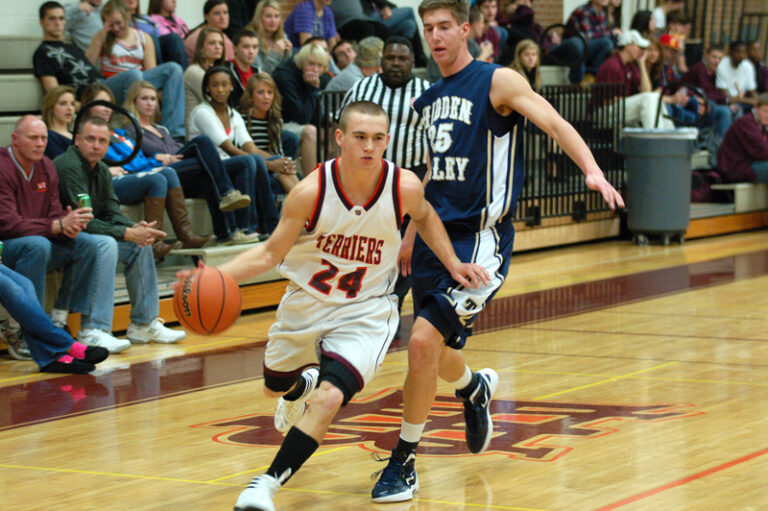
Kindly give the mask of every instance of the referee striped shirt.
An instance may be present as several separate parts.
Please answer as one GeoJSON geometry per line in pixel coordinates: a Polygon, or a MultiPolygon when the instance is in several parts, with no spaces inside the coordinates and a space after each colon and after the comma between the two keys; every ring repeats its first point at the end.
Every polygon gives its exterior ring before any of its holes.
{"type": "Polygon", "coordinates": [[[373,102],[381,106],[389,116],[390,122],[390,143],[385,154],[385,158],[394,162],[402,168],[413,169],[427,164],[427,146],[425,134],[425,126],[421,117],[411,106],[411,100],[420,96],[431,85],[425,80],[414,76],[404,85],[395,89],[386,86],[378,73],[359,80],[345,96],[341,108],[352,102],[365,100],[373,102]]]}

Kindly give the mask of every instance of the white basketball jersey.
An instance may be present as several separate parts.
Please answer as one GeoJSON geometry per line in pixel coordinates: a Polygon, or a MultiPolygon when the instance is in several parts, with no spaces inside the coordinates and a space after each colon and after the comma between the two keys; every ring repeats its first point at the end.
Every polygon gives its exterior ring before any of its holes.
{"type": "Polygon", "coordinates": [[[370,297],[392,294],[397,276],[397,257],[401,242],[400,229],[402,219],[399,188],[400,170],[394,163],[381,159],[381,176],[374,192],[365,205],[353,205],[345,194],[340,180],[337,159],[332,159],[318,166],[319,189],[312,216],[295,244],[277,268],[281,274],[317,298],[327,303],[342,304],[362,301],[370,297]]]}

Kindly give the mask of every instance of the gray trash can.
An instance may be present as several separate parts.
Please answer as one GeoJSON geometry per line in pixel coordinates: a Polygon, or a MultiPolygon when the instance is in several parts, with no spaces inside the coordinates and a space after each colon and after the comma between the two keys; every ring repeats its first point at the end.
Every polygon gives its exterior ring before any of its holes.
{"type": "Polygon", "coordinates": [[[637,244],[648,244],[651,238],[659,238],[666,246],[672,238],[682,243],[689,224],[691,183],[691,156],[694,151],[698,132],[697,128],[659,129],[625,128],[623,132],[623,144],[627,177],[627,215],[628,225],[637,244]]]}

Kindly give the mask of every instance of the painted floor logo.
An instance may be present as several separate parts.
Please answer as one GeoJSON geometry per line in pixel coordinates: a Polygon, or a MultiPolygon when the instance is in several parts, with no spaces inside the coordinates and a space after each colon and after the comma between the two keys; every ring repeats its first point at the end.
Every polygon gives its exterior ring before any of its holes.
{"type": "MultiPolygon", "coordinates": [[[[493,439],[484,455],[495,454],[531,461],[555,461],[573,448],[558,446],[558,437],[585,438],[594,439],[617,432],[620,422],[657,422],[683,419],[705,413],[691,409],[694,405],[666,404],[643,405],[592,404],[534,401],[495,400],[490,404],[494,427],[493,439]]],[[[338,413],[324,440],[323,446],[359,445],[363,449],[387,454],[398,438],[402,411],[402,393],[400,389],[389,388],[367,398],[352,401],[338,413]]],[[[469,456],[464,440],[463,404],[452,395],[438,395],[432,408],[420,445],[420,455],[445,456],[469,456]]],[[[255,414],[225,420],[193,425],[197,428],[213,428],[221,431],[213,437],[214,441],[228,444],[267,447],[279,447],[284,437],[273,427],[273,414],[255,414]]]]}

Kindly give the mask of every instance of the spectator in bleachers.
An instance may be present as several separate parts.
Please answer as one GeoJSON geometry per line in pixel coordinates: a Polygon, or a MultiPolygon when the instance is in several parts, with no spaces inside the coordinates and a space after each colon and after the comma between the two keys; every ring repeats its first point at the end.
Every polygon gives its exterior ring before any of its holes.
{"type": "Polygon", "coordinates": [[[202,29],[208,27],[220,29],[224,34],[224,56],[227,61],[234,59],[234,45],[226,33],[229,26],[229,9],[226,0],[207,0],[203,6],[204,22],[189,33],[184,40],[184,44],[188,60],[193,62],[194,53],[199,35],[202,29]]]}
{"type": "Polygon", "coordinates": [[[332,0],[305,0],[295,6],[285,21],[284,28],[286,35],[295,48],[302,47],[307,39],[314,37],[320,37],[326,40],[330,49],[340,40],[335,21],[334,16],[329,6],[332,0]]]}
{"type": "MultiPolygon", "coordinates": [[[[707,96],[710,101],[718,105],[726,105],[727,101],[727,97],[725,93],[717,87],[716,80],[716,72],[723,58],[724,53],[722,47],[716,45],[712,45],[705,50],[703,59],[690,68],[688,72],[682,77],[684,81],[701,89],[707,96]]],[[[734,111],[738,109],[737,105],[733,104],[730,109],[734,111]]]]}
{"type": "Polygon", "coordinates": [[[747,110],[756,104],[756,91],[757,87],[755,67],[747,58],[747,47],[743,41],[732,41],[729,46],[729,56],[723,57],[716,71],[716,85],[726,96],[728,102],[738,104],[742,109],[747,110]]]}
{"type": "Polygon", "coordinates": [[[231,70],[233,81],[233,90],[230,96],[230,105],[237,109],[249,79],[260,71],[258,67],[253,64],[257,59],[259,51],[259,41],[256,33],[248,29],[243,29],[234,36],[233,42],[235,45],[235,58],[226,64],[231,70]]]}
{"type": "Polygon", "coordinates": [[[103,0],[81,0],[68,3],[65,6],[66,25],[64,31],[75,45],[83,51],[86,51],[94,35],[101,30],[103,26],[100,16],[103,0]]]}
{"type": "Polygon", "coordinates": [[[298,53],[278,67],[273,74],[276,83],[283,100],[282,106],[283,110],[284,129],[300,137],[300,152],[303,175],[307,176],[315,166],[317,157],[317,132],[315,126],[315,113],[317,105],[317,96],[321,88],[321,77],[327,68],[329,59],[325,51],[317,45],[309,44],[301,48],[298,53]]]}
{"type": "Polygon", "coordinates": [[[591,0],[584,5],[575,9],[568,19],[567,24],[576,28],[587,42],[586,58],[583,64],[585,72],[596,75],[601,66],[610,55],[614,47],[611,28],[607,18],[607,7],[609,0],[591,0]]]}
{"type": "Polygon", "coordinates": [[[499,24],[498,20],[499,14],[499,9],[498,0],[477,0],[475,7],[482,11],[484,16],[486,25],[494,31],[498,37],[498,46],[497,55],[500,50],[505,45],[509,35],[507,29],[499,24]]]}
{"type": "Polygon", "coordinates": [[[97,82],[102,82],[111,89],[117,98],[123,100],[132,82],[141,79],[143,74],[138,70],[133,70],[105,79],[101,74],[90,62],[83,51],[74,45],[63,42],[63,31],[65,24],[65,11],[61,4],[55,1],[49,1],[42,4],[39,10],[40,24],[43,30],[43,41],[34,53],[33,59],[34,75],[40,79],[43,90],[48,91],[59,85],[71,85],[75,87],[78,97],[87,85],[97,82]]]}
{"type": "Polygon", "coordinates": [[[499,56],[500,42],[499,36],[496,28],[490,25],[486,14],[480,9],[474,8],[482,14],[478,17],[476,13],[470,17],[475,21],[470,21],[470,35],[484,51],[483,56],[487,54],[487,47],[489,43],[493,51],[489,57],[477,59],[488,62],[492,62],[499,56]]]}
{"type": "Polygon", "coordinates": [[[265,159],[269,171],[287,193],[299,182],[296,173],[295,160],[298,154],[299,142],[298,138],[295,134],[282,130],[282,124],[281,108],[282,99],[273,78],[265,73],[256,73],[249,80],[244,93],[239,104],[239,109],[243,116],[249,133],[260,155],[265,159]]]}
{"type": "MultiPolygon", "coordinates": [[[[691,53],[685,43],[689,37],[692,27],[691,19],[681,10],[677,10],[669,13],[667,20],[667,26],[664,34],[660,35],[660,39],[665,34],[675,35],[679,40],[679,52],[678,59],[675,66],[680,73],[686,73],[689,68],[687,60],[687,54],[691,53]]],[[[694,45],[693,50],[696,55],[693,59],[692,64],[699,60],[700,56],[694,45]]]]}
{"type": "Polygon", "coordinates": [[[615,44],[617,37],[622,33],[622,8],[621,10],[622,0],[610,0],[607,9],[607,14],[608,22],[611,27],[612,38],[615,44]]]}
{"type": "Polygon", "coordinates": [[[175,14],[177,4],[177,0],[149,0],[148,15],[155,23],[161,36],[173,33],[184,39],[189,32],[189,28],[185,21],[175,14]]]}
{"type": "Polygon", "coordinates": [[[107,78],[127,72],[139,71],[142,78],[152,83],[163,93],[163,122],[169,129],[173,136],[184,137],[184,103],[183,70],[179,64],[172,62],[156,65],[153,41],[141,31],[131,27],[128,13],[118,0],[110,0],[100,12],[105,27],[94,37],[86,53],[92,64],[101,63],[102,72],[107,78]]]}
{"type": "Polygon", "coordinates": [[[108,357],[109,351],[102,347],[84,345],[76,341],[64,330],[54,324],[37,301],[34,285],[29,279],[3,265],[0,265],[0,303],[21,326],[21,335],[9,336],[4,338],[9,354],[19,360],[34,360],[41,372],[86,374],[94,370],[95,365],[108,357]]]}
{"type": "Polygon", "coordinates": [[[234,40],[235,35],[247,26],[253,18],[255,10],[259,0],[227,0],[230,20],[226,33],[230,38],[234,40]]]}
{"type": "Polygon", "coordinates": [[[314,45],[322,49],[326,55],[328,63],[325,72],[320,75],[320,89],[323,91],[329,82],[339,71],[332,59],[327,41],[321,37],[312,37],[305,40],[303,46],[314,45]]]}
{"type": "Polygon", "coordinates": [[[158,26],[152,18],[147,15],[142,15],[140,12],[139,0],[121,0],[131,20],[131,26],[151,36],[155,45],[156,54],[159,55],[157,62],[177,62],[184,70],[188,64],[183,40],[179,35],[172,33],[161,34],[158,26]]]}
{"type": "MultiPolygon", "coordinates": [[[[124,107],[138,120],[142,132],[141,153],[177,171],[185,197],[205,198],[211,216],[215,235],[220,243],[229,242],[235,224],[233,215],[225,215],[235,210],[248,207],[251,201],[250,197],[242,193],[233,186],[231,176],[237,180],[244,181],[248,168],[236,159],[223,162],[213,142],[205,135],[196,137],[185,144],[176,141],[165,127],[154,122],[158,108],[158,96],[156,88],[147,81],[139,81],[132,85],[124,107]],[[241,173],[244,177],[238,178],[241,173]]],[[[138,140],[136,129],[132,122],[125,126],[125,133],[130,140],[138,140]]]]}
{"type": "MultiPolygon", "coordinates": [[[[644,128],[654,128],[660,93],[652,91],[650,78],[644,62],[645,58],[645,50],[651,42],[644,38],[635,30],[630,30],[623,33],[618,39],[619,50],[602,64],[596,78],[596,83],[620,83],[624,85],[625,122],[630,126],[638,124],[644,128]]],[[[660,116],[659,127],[666,128],[673,128],[674,124],[664,116],[660,116]]]]}
{"type": "Polygon", "coordinates": [[[510,66],[526,78],[531,86],[536,91],[540,91],[542,84],[540,72],[539,46],[532,40],[528,39],[519,42],[515,52],[515,59],[510,66]]]}
{"type": "Polygon", "coordinates": [[[115,194],[109,168],[102,161],[109,146],[110,130],[106,121],[96,116],[87,118],[76,127],[75,144],[54,160],[59,176],[59,191],[62,204],[70,207],[78,203],[78,194],[86,193],[90,195],[94,217],[86,226],[87,233],[100,235],[109,242],[109,251],[100,258],[94,272],[94,279],[98,284],[94,284],[91,315],[106,320],[105,330],[110,330],[114,306],[114,290],[115,272],[118,261],[124,263],[125,280],[131,304],[130,321],[126,336],[132,343],[174,343],[186,337],[185,331],[166,328],[159,314],[158,282],[153,252],[151,246],[156,239],[166,234],[144,221],[135,224],[121,213],[118,200],[115,194]]]}
{"type": "Polygon", "coordinates": [[[659,5],[653,10],[653,17],[656,29],[662,31],[667,27],[667,16],[670,12],[683,9],[685,4],[684,0],[657,0],[659,5]]]}
{"type": "Polygon", "coordinates": [[[725,136],[717,154],[717,166],[725,182],[729,183],[744,182],[753,182],[768,183],[768,92],[759,95],[756,101],[756,108],[742,116],[733,123],[725,136]]]}
{"type": "Polygon", "coordinates": [[[326,91],[341,91],[346,92],[359,80],[373,74],[381,72],[381,59],[384,42],[377,37],[367,37],[360,41],[359,46],[359,51],[356,56],[354,62],[349,65],[331,80],[325,88],[326,91]]]}
{"type": "Polygon", "coordinates": [[[340,37],[346,39],[355,41],[359,41],[367,37],[373,37],[386,38],[388,31],[387,27],[379,20],[372,19],[364,12],[362,0],[331,0],[329,7],[333,14],[333,18],[340,37]]]}
{"type": "Polygon", "coordinates": [[[754,66],[756,73],[757,90],[758,94],[768,91],[768,66],[763,60],[764,56],[762,44],[759,40],[754,40],[748,46],[748,57],[754,66]]]}
{"type": "Polygon", "coordinates": [[[285,35],[280,7],[280,3],[276,0],[261,0],[255,10],[253,19],[248,28],[256,32],[259,38],[259,66],[261,70],[270,74],[283,62],[292,56],[293,44],[285,35]]]}
{"type": "Polygon", "coordinates": [[[242,117],[237,111],[229,106],[229,97],[233,88],[231,74],[226,66],[214,66],[206,71],[203,81],[203,89],[206,100],[195,108],[190,117],[188,136],[206,135],[214,142],[222,158],[240,158],[247,161],[250,169],[251,179],[244,183],[235,181],[235,187],[248,193],[252,200],[250,207],[235,212],[239,232],[249,241],[257,241],[264,238],[273,231],[279,218],[274,195],[271,190],[269,173],[264,158],[260,155],[249,134],[242,117]]]}
{"type": "MultiPolygon", "coordinates": [[[[130,205],[143,203],[146,221],[154,224],[158,230],[162,231],[164,215],[166,209],[175,231],[184,248],[200,248],[212,242],[213,236],[197,236],[192,231],[186,207],[184,194],[176,170],[161,162],[148,157],[140,151],[131,161],[120,166],[109,167],[113,182],[112,186],[120,203],[130,205]]],[[[106,155],[113,161],[119,161],[127,157],[133,152],[135,145],[134,141],[126,136],[123,130],[111,131],[110,143],[106,155]]],[[[100,100],[114,102],[114,98],[109,89],[99,84],[93,84],[86,89],[82,99],[84,107],[92,101],[100,100]]],[[[152,246],[156,259],[163,259],[173,248],[179,248],[177,244],[167,244],[160,239],[152,246]]],[[[93,106],[84,114],[98,116],[109,122],[112,116],[112,110],[102,106],[93,106]]]]}
{"type": "MultiPolygon", "coordinates": [[[[0,239],[4,240],[3,263],[32,281],[40,306],[45,306],[46,271],[64,269],[64,279],[72,283],[71,289],[61,288],[53,305],[52,320],[59,326],[64,326],[69,311],[82,313],[82,325],[78,339],[85,344],[104,347],[113,352],[125,350],[131,345],[104,332],[104,317],[91,312],[95,288],[104,283],[92,274],[109,252],[108,239],[84,232],[93,216],[91,209],[78,207],[76,199],[64,210],[59,194],[59,177],[53,164],[44,154],[47,138],[47,128],[42,121],[28,114],[16,123],[11,145],[0,150],[0,239]]],[[[111,270],[114,280],[114,266],[111,270]]],[[[111,322],[112,313],[110,309],[109,316],[111,322]]]]}
{"type": "Polygon", "coordinates": [[[661,47],[657,38],[649,39],[649,45],[646,49],[646,57],[644,63],[649,75],[652,87],[652,90],[660,90],[661,86],[661,70],[663,62],[661,56],[661,47]]]}
{"type": "Polygon", "coordinates": [[[185,125],[188,126],[190,114],[195,107],[204,101],[204,95],[202,84],[206,70],[214,66],[227,64],[224,58],[224,34],[221,30],[211,27],[207,27],[202,29],[197,40],[194,54],[191,65],[184,71],[185,95],[185,125]]]}
{"type": "Polygon", "coordinates": [[[652,11],[646,10],[639,10],[634,14],[630,23],[630,29],[636,30],[645,38],[651,40],[656,34],[656,29],[655,20],[652,15],[652,11]]]}
{"type": "Polygon", "coordinates": [[[724,137],[732,122],[734,113],[740,112],[739,106],[734,104],[728,105],[726,96],[716,85],[716,71],[723,57],[722,47],[716,46],[710,46],[704,52],[703,59],[692,66],[682,77],[682,81],[698,88],[705,94],[708,105],[709,113],[705,119],[707,125],[713,125],[716,132],[720,138],[724,137]]]}
{"type": "Polygon", "coordinates": [[[70,130],[77,108],[76,104],[75,89],[69,86],[57,86],[46,93],[43,101],[42,118],[48,129],[48,139],[44,154],[51,160],[66,151],[73,141],[73,136],[70,130]]]}
{"type": "Polygon", "coordinates": [[[357,52],[353,42],[342,38],[331,50],[331,55],[338,69],[342,71],[348,66],[354,62],[357,52]]]}
{"type": "Polygon", "coordinates": [[[671,116],[676,125],[690,125],[700,120],[706,113],[707,105],[704,98],[697,99],[684,87],[679,86],[682,76],[678,68],[681,54],[682,38],[676,34],[664,33],[659,37],[660,57],[661,64],[658,87],[662,89],[667,88],[664,92],[663,101],[667,114],[671,116]]]}
{"type": "Polygon", "coordinates": [[[578,38],[572,37],[562,40],[562,34],[558,31],[551,31],[545,36],[543,27],[535,21],[535,13],[533,9],[531,0],[514,0],[506,6],[507,27],[509,34],[506,45],[503,49],[498,63],[506,65],[513,61],[517,43],[525,39],[531,39],[539,44],[543,54],[542,62],[570,66],[569,75],[569,81],[573,84],[579,84],[584,77],[585,69],[583,63],[577,66],[571,64],[580,60],[584,54],[585,48],[578,38]]]}

